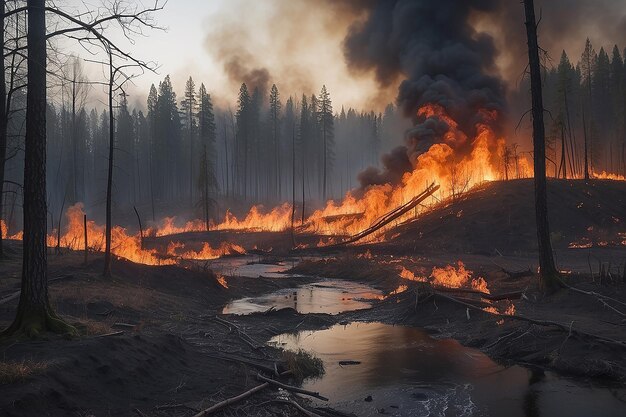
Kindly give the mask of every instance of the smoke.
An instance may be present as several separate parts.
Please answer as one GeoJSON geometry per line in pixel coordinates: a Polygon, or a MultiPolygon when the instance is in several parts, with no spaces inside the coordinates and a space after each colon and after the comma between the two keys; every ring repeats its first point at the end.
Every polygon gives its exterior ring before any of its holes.
{"type": "MultiPolygon", "coordinates": [[[[506,109],[504,82],[494,74],[497,52],[491,35],[477,32],[470,23],[470,14],[476,11],[484,12],[495,11],[499,2],[492,0],[440,0],[435,2],[427,0],[381,0],[372,5],[365,20],[355,23],[351,28],[344,42],[344,54],[350,68],[356,73],[373,72],[379,84],[384,87],[391,85],[399,78],[404,78],[399,87],[397,102],[407,117],[412,117],[416,126],[407,133],[406,159],[412,160],[436,142],[441,142],[449,127],[445,120],[436,115],[418,116],[418,109],[427,104],[440,105],[458,124],[464,138],[474,136],[477,123],[489,123],[497,132],[501,126],[490,115],[504,113],[506,109]]],[[[384,163],[383,172],[367,169],[360,177],[362,187],[379,183],[384,179],[389,179],[392,184],[402,179],[388,164],[384,163]]],[[[448,143],[459,154],[467,153],[471,145],[466,139],[448,143]]],[[[396,160],[399,150],[395,149],[396,156],[386,155],[384,161],[396,160]]]]}
{"type": "MultiPolygon", "coordinates": [[[[597,0],[593,1],[577,0],[535,0],[536,12],[540,21],[538,31],[540,45],[548,54],[548,66],[557,64],[563,49],[567,52],[571,61],[575,63],[579,60],[583,50],[586,38],[589,38],[597,51],[603,46],[609,53],[616,43],[622,51],[626,44],[626,0],[597,0]]],[[[478,31],[491,34],[498,51],[497,64],[498,70],[510,90],[516,90],[527,62],[526,37],[522,4],[508,4],[502,3],[497,9],[488,13],[480,12],[471,16],[472,24],[478,31]]]]}
{"type": "Polygon", "coordinates": [[[362,189],[370,185],[396,184],[400,182],[404,174],[411,171],[413,167],[407,153],[407,148],[403,146],[398,146],[388,153],[382,156],[383,171],[381,171],[374,167],[370,167],[361,172],[357,177],[362,189]]]}
{"type": "Polygon", "coordinates": [[[220,94],[231,94],[239,90],[240,83],[245,82],[251,90],[256,87],[262,89],[276,83],[283,97],[318,94],[324,83],[328,88],[334,101],[348,107],[373,107],[380,110],[395,98],[396,88],[379,89],[370,76],[352,76],[343,57],[341,45],[350,26],[364,17],[365,9],[360,11],[361,6],[374,4],[373,0],[326,0],[322,2],[310,0],[265,0],[261,2],[251,2],[247,0],[228,0],[210,16],[204,43],[206,51],[222,70],[224,82],[218,88],[220,94]]]}

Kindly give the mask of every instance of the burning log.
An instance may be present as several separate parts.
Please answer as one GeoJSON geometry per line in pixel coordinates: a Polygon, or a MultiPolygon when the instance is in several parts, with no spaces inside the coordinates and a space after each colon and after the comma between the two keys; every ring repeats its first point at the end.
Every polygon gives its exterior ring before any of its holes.
{"type": "Polygon", "coordinates": [[[334,247],[341,246],[356,242],[368,236],[392,222],[408,212],[424,201],[438,190],[440,186],[433,183],[424,190],[424,191],[405,204],[394,209],[383,216],[366,229],[341,242],[326,246],[328,247],[334,247]]]}

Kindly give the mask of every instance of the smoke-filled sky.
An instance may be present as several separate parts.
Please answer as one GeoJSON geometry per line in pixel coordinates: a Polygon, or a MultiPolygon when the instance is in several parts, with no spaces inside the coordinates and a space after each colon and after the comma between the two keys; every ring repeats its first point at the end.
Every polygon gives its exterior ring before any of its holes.
{"type": "MultiPolygon", "coordinates": [[[[155,14],[156,21],[168,31],[151,31],[147,37],[137,39],[132,49],[138,57],[160,63],[159,74],[146,74],[136,81],[137,87],[130,101],[143,103],[150,83],[157,84],[166,74],[170,74],[177,92],[182,93],[185,79],[190,75],[199,83],[204,82],[219,104],[233,104],[241,81],[259,85],[276,83],[284,94],[317,93],[323,84],[327,85],[336,104],[381,110],[384,103],[392,101],[397,95],[399,82],[405,77],[395,72],[385,74],[381,72],[405,51],[396,50],[389,44],[376,44],[384,28],[375,28],[373,33],[362,38],[354,37],[346,44],[346,36],[363,28],[358,25],[374,12],[386,9],[393,14],[390,20],[391,41],[403,34],[395,29],[439,19],[464,17],[466,13],[457,11],[471,5],[483,11],[469,13],[468,19],[476,33],[469,35],[476,39],[480,31],[494,38],[496,67],[491,68],[511,86],[518,81],[524,67],[525,43],[521,1],[495,1],[485,0],[432,2],[428,1],[362,0],[218,0],[209,1],[169,0],[164,11],[155,14]],[[369,59],[380,59],[379,65],[363,64],[369,59]],[[412,3],[419,4],[416,10],[401,10],[412,3]],[[382,51],[386,52],[379,57],[373,54],[382,51]],[[359,40],[368,42],[356,46],[359,40]]],[[[586,37],[590,37],[597,51],[601,45],[610,50],[614,43],[626,47],[626,0],[538,0],[535,5],[542,18],[539,35],[542,44],[557,62],[562,49],[567,49],[573,62],[578,60],[586,37]]],[[[420,67],[403,62],[398,65],[419,71],[420,67]]]]}

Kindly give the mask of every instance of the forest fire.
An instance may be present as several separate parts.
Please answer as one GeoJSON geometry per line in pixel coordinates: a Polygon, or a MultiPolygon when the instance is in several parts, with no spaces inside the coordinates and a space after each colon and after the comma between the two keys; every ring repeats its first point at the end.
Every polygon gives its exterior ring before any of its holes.
{"type": "MultiPolygon", "coordinates": [[[[420,108],[416,117],[425,120],[434,120],[447,126],[441,142],[433,144],[425,153],[410,155],[413,169],[404,174],[399,185],[381,184],[368,186],[362,193],[348,192],[342,202],[329,200],[324,208],[315,211],[301,224],[296,224],[297,231],[336,236],[357,233],[367,228],[379,218],[393,209],[402,205],[433,183],[441,185],[437,195],[430,198],[429,203],[456,197],[478,184],[503,178],[501,164],[506,141],[496,135],[490,123],[494,123],[499,115],[494,111],[482,111],[483,122],[476,125],[476,136],[470,139],[440,105],[430,104],[420,108]],[[456,148],[469,143],[470,152],[466,153],[458,152],[456,148]]],[[[228,211],[223,222],[214,226],[215,230],[284,231],[291,226],[292,204],[285,203],[264,214],[261,206],[253,206],[241,221],[228,211]]],[[[207,230],[205,223],[200,220],[189,221],[182,226],[175,226],[175,218],[166,218],[161,226],[148,233],[158,236],[207,230]]],[[[411,211],[397,220],[405,220],[415,213],[411,211]]],[[[523,158],[518,165],[528,166],[523,158]]]]}
{"type": "MultiPolygon", "coordinates": [[[[438,192],[418,207],[396,219],[395,225],[412,217],[439,202],[455,198],[479,184],[500,179],[532,177],[533,171],[531,162],[523,155],[511,156],[504,139],[496,134],[494,127],[498,122],[498,111],[479,110],[481,121],[475,125],[475,135],[470,138],[440,104],[428,104],[418,108],[417,119],[424,121],[432,121],[445,126],[445,130],[437,141],[424,152],[414,152],[409,155],[413,169],[403,174],[399,184],[376,184],[368,186],[364,190],[348,191],[342,201],[329,200],[324,208],[314,211],[304,222],[296,221],[295,227],[298,232],[311,233],[335,237],[353,235],[366,229],[388,212],[404,204],[432,183],[440,185],[438,192]]],[[[220,224],[211,224],[212,230],[255,231],[277,232],[289,230],[292,220],[292,204],[284,203],[264,213],[262,205],[256,205],[240,220],[228,210],[220,224]]],[[[164,236],[183,233],[206,231],[206,222],[199,220],[191,220],[177,227],[175,217],[166,217],[161,224],[148,230],[147,234],[153,236],[164,236]]],[[[593,177],[597,179],[624,180],[622,175],[593,172],[593,177]]],[[[318,247],[327,246],[337,243],[337,238],[319,240],[318,247]]],[[[203,249],[204,255],[190,253],[188,257],[211,256],[203,249]]],[[[380,237],[371,234],[367,239],[370,243],[380,237]]],[[[210,249],[214,253],[225,252],[221,249],[210,249]]]]}
{"type": "Polygon", "coordinates": [[[400,268],[399,276],[404,279],[411,281],[424,282],[429,282],[436,287],[442,287],[454,289],[459,288],[469,287],[474,290],[489,294],[490,292],[483,277],[472,278],[473,272],[467,269],[462,261],[459,260],[456,267],[452,265],[448,265],[444,267],[434,267],[429,277],[425,277],[416,275],[411,271],[403,267],[400,268]]]}
{"type": "MultiPolygon", "coordinates": [[[[112,243],[111,250],[114,255],[137,263],[149,265],[170,265],[177,264],[179,259],[204,260],[215,259],[221,256],[243,254],[246,250],[241,246],[225,242],[218,248],[212,248],[206,241],[199,251],[189,250],[184,250],[185,244],[174,242],[169,243],[165,257],[155,249],[148,249],[142,248],[142,239],[139,234],[133,235],[128,234],[126,229],[120,226],[114,226],[112,230],[112,243]]],[[[58,234],[58,230],[54,230],[47,237],[47,246],[52,247],[60,247],[72,250],[84,250],[85,241],[84,240],[85,232],[83,204],[79,203],[68,208],[66,212],[67,223],[62,234],[58,234]]],[[[87,228],[87,244],[89,251],[100,252],[104,250],[105,244],[105,227],[89,219],[86,224],[87,228]]],[[[22,231],[7,237],[7,229],[3,220],[1,224],[3,238],[22,240],[23,236],[22,231]]]]}
{"type": "Polygon", "coordinates": [[[189,250],[185,251],[185,244],[178,242],[169,242],[167,249],[167,255],[174,257],[185,259],[202,260],[207,260],[216,259],[224,256],[245,254],[245,249],[238,245],[226,242],[223,242],[219,248],[213,248],[206,242],[204,242],[202,247],[199,251],[189,250]]]}

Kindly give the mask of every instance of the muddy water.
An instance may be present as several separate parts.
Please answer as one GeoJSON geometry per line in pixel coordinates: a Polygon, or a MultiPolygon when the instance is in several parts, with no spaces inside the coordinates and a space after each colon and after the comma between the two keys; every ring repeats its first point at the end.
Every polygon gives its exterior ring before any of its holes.
{"type": "Polygon", "coordinates": [[[284,275],[285,272],[296,265],[300,260],[294,258],[275,263],[260,263],[260,257],[254,256],[244,256],[242,257],[229,257],[221,258],[208,262],[208,267],[217,273],[228,276],[244,277],[249,278],[257,278],[261,276],[268,278],[283,278],[287,276],[298,276],[296,275],[284,275]]]}
{"type": "Polygon", "coordinates": [[[290,350],[304,349],[324,360],[326,374],[320,379],[305,381],[303,388],[316,391],[329,398],[332,406],[341,410],[354,412],[359,415],[377,415],[382,412],[386,415],[407,416],[488,416],[527,417],[552,416],[584,417],[593,416],[614,417],[626,415],[626,388],[609,388],[559,377],[551,373],[534,372],[518,366],[505,368],[495,363],[481,352],[464,347],[452,340],[436,340],[419,329],[373,323],[352,323],[346,326],[338,325],[326,330],[301,332],[294,335],[279,335],[269,342],[290,350]],[[347,360],[362,362],[357,365],[339,365],[339,361],[347,360]]]}
{"type": "Polygon", "coordinates": [[[317,283],[302,285],[297,288],[285,289],[261,296],[236,300],[225,306],[222,312],[224,314],[249,314],[255,312],[265,311],[272,307],[277,309],[286,308],[292,308],[302,314],[315,313],[337,314],[343,312],[363,309],[371,307],[371,300],[376,299],[382,296],[381,292],[366,285],[340,280],[325,280],[317,283]]]}

